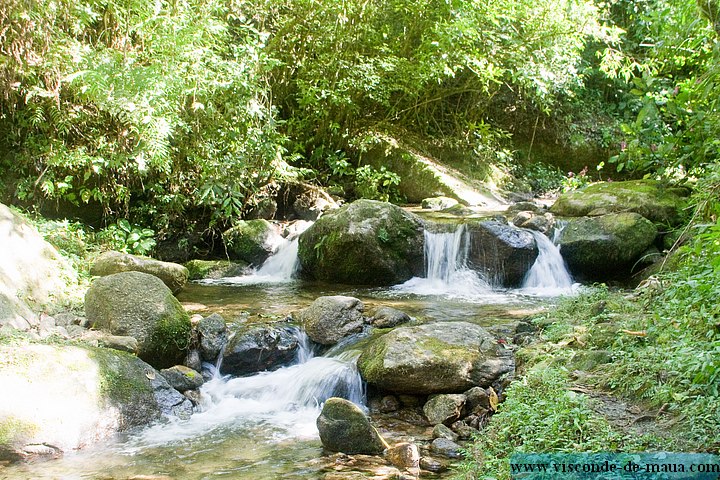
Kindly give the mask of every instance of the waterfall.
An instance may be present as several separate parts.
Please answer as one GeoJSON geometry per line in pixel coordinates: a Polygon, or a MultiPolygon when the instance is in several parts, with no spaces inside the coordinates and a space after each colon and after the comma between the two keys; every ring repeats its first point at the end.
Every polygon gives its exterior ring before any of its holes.
{"type": "MultiPolygon", "coordinates": [[[[526,275],[521,290],[526,293],[537,295],[550,296],[571,293],[573,289],[573,281],[557,246],[545,235],[537,231],[527,230],[534,236],[538,249],[538,256],[535,262],[526,275]]],[[[555,236],[557,238],[557,230],[555,236]]]]}
{"type": "Polygon", "coordinates": [[[334,396],[345,398],[364,408],[365,402],[364,385],[356,367],[359,351],[351,350],[332,356],[315,356],[310,342],[304,332],[297,330],[300,347],[295,364],[269,372],[262,372],[251,376],[234,378],[215,376],[200,388],[202,400],[199,410],[187,420],[171,419],[169,423],[157,425],[146,430],[135,441],[137,447],[155,446],[176,442],[206,434],[217,429],[236,427],[261,430],[266,433],[270,432],[274,438],[316,437],[317,431],[315,423],[323,401],[334,396]]]}
{"type": "Polygon", "coordinates": [[[467,259],[470,245],[468,232],[464,224],[459,224],[451,231],[442,231],[436,232],[425,229],[424,234],[424,257],[425,277],[415,277],[400,285],[396,286],[395,290],[423,295],[442,295],[462,297],[476,296],[489,293],[491,289],[488,283],[480,277],[478,273],[467,267],[467,259]]]}

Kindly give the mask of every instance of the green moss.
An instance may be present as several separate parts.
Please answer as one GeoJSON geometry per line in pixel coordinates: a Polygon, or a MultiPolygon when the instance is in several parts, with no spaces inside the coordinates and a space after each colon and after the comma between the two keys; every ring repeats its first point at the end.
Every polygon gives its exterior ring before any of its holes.
{"type": "Polygon", "coordinates": [[[189,274],[188,280],[198,280],[208,278],[218,278],[232,276],[240,276],[249,265],[245,262],[218,260],[200,260],[196,259],[188,262],[184,265],[188,270],[189,274]]]}
{"type": "Polygon", "coordinates": [[[93,360],[98,364],[100,379],[100,389],[102,396],[115,404],[131,404],[133,400],[147,395],[152,396],[152,389],[145,375],[146,372],[132,371],[137,369],[137,359],[131,354],[124,352],[95,347],[86,347],[85,349],[93,360]]]}
{"type": "Polygon", "coordinates": [[[181,363],[190,345],[192,327],[188,315],[183,311],[182,313],[164,318],[157,323],[150,335],[149,346],[147,352],[142,356],[153,359],[153,365],[157,368],[166,368],[181,363]]]}
{"type": "Polygon", "coordinates": [[[37,425],[24,421],[12,416],[8,416],[0,419],[0,449],[3,446],[9,446],[21,439],[34,435],[37,430],[37,425]]]}

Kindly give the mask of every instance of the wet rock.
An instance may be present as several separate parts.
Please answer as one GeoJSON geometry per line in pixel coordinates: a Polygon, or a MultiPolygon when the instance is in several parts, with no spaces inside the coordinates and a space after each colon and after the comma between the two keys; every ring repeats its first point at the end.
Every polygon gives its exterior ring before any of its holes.
{"type": "Polygon", "coordinates": [[[200,343],[200,352],[203,359],[210,362],[214,362],[222,351],[227,342],[227,328],[225,320],[219,314],[215,313],[206,317],[199,321],[197,327],[200,343]]]}
{"type": "Polygon", "coordinates": [[[138,342],[138,356],[157,368],[164,368],[181,363],[184,359],[190,342],[191,327],[188,315],[167,286],[158,278],[152,275],[140,272],[122,272],[95,279],[85,295],[85,309],[87,318],[96,328],[114,335],[134,337],[138,342]]]}
{"type": "Polygon", "coordinates": [[[513,204],[508,207],[508,213],[521,212],[528,212],[534,214],[543,213],[544,210],[542,206],[528,201],[521,201],[513,204]]]}
{"type": "Polygon", "coordinates": [[[200,353],[198,349],[189,350],[184,362],[183,361],[183,365],[198,372],[202,371],[202,361],[200,353]]]}
{"type": "Polygon", "coordinates": [[[468,412],[473,412],[479,407],[488,410],[490,409],[490,403],[489,396],[487,392],[484,388],[478,387],[473,387],[464,393],[466,400],[466,408],[468,412]]]}
{"type": "Polygon", "coordinates": [[[325,402],[321,413],[317,420],[317,426],[323,446],[326,450],[351,454],[381,454],[387,447],[387,443],[383,440],[360,408],[348,400],[332,397],[325,402]]]}
{"type": "Polygon", "coordinates": [[[407,442],[401,442],[387,449],[384,456],[394,465],[399,468],[409,470],[419,468],[420,460],[420,455],[417,445],[407,442]]]}
{"type": "Polygon", "coordinates": [[[420,458],[420,469],[436,473],[440,473],[448,470],[448,466],[443,462],[439,460],[432,457],[424,456],[420,458]]]}
{"type": "Polygon", "coordinates": [[[287,326],[280,327],[269,325],[251,325],[247,326],[238,326],[224,351],[221,367],[221,373],[239,376],[251,374],[263,371],[270,371],[292,363],[296,357],[299,346],[299,342],[294,328],[287,326]]]}
{"type": "Polygon", "coordinates": [[[512,223],[519,228],[524,228],[537,231],[546,235],[550,233],[554,227],[555,221],[554,216],[550,213],[537,214],[530,212],[520,212],[513,218],[512,223]]]}
{"type": "Polygon", "coordinates": [[[299,258],[303,274],[311,279],[357,285],[393,285],[423,273],[423,223],[421,219],[390,203],[368,200],[359,200],[327,213],[299,236],[299,258]]]}
{"type": "Polygon", "coordinates": [[[668,186],[653,180],[635,180],[618,182],[600,182],[575,191],[565,193],[558,198],[549,211],[559,216],[578,217],[589,215],[593,213],[600,214],[616,212],[634,212],[657,224],[679,225],[683,222],[689,191],[685,188],[668,186]]]}
{"type": "Polygon", "coordinates": [[[201,392],[198,390],[187,390],[182,392],[183,395],[189,400],[190,400],[193,405],[196,406],[200,405],[202,402],[202,397],[203,399],[201,392]]]}
{"type": "Polygon", "coordinates": [[[187,282],[189,273],[187,268],[178,264],[156,260],[148,257],[137,256],[125,253],[113,251],[109,251],[100,255],[91,268],[90,274],[96,276],[105,276],[117,273],[131,271],[141,272],[153,275],[160,279],[175,293],[181,290],[187,282]]]}
{"type": "Polygon", "coordinates": [[[364,305],[358,298],[343,296],[325,296],[317,298],[310,306],[296,313],[296,318],[301,324],[310,339],[317,343],[324,345],[333,345],[343,338],[351,334],[360,332],[366,320],[363,314],[364,305]]]}
{"type": "Polygon", "coordinates": [[[437,395],[432,395],[424,405],[423,410],[426,417],[431,424],[450,424],[460,418],[463,407],[466,401],[466,396],[459,394],[441,394],[437,395]]]}
{"type": "Polygon", "coordinates": [[[184,420],[189,418],[193,412],[193,407],[192,402],[177,390],[170,385],[167,381],[159,372],[153,371],[152,374],[148,373],[153,391],[154,396],[162,414],[166,416],[175,416],[184,420]]]}
{"type": "Polygon", "coordinates": [[[177,365],[167,369],[160,370],[160,374],[164,377],[171,386],[180,392],[184,392],[188,390],[193,390],[199,388],[204,382],[202,375],[197,371],[182,365],[177,365]]]}
{"type": "Polygon", "coordinates": [[[276,249],[282,239],[278,228],[266,220],[260,219],[254,220],[241,220],[237,222],[235,226],[223,233],[223,239],[226,245],[228,254],[231,260],[241,260],[257,266],[261,265],[276,249]]]}
{"type": "Polygon", "coordinates": [[[453,459],[457,459],[462,458],[462,447],[456,443],[450,440],[443,438],[437,438],[431,443],[430,450],[434,454],[453,459]]]}
{"type": "Polygon", "coordinates": [[[372,325],[378,328],[392,328],[404,323],[408,323],[411,319],[409,315],[401,311],[391,307],[382,307],[377,309],[371,320],[372,325]]]}
{"type": "Polygon", "coordinates": [[[470,267],[482,273],[493,285],[507,287],[515,287],[521,284],[527,272],[532,266],[538,255],[538,249],[532,234],[514,226],[503,223],[498,220],[483,220],[485,221],[467,223],[467,227],[470,237],[470,246],[468,256],[468,263],[470,267]]]}
{"type": "Polygon", "coordinates": [[[636,213],[619,213],[593,217],[585,217],[569,220],[568,224],[563,230],[559,240],[560,251],[571,273],[589,279],[603,280],[621,273],[627,273],[640,256],[653,242],[657,234],[657,228],[650,221],[636,213]]]}
{"type": "Polygon", "coordinates": [[[189,275],[188,280],[214,279],[226,277],[230,277],[241,276],[247,273],[249,269],[246,262],[223,260],[203,260],[195,259],[185,263],[185,267],[188,269],[189,275]]]}
{"type": "Polygon", "coordinates": [[[433,429],[432,434],[433,439],[438,438],[444,438],[453,441],[458,441],[458,434],[456,433],[449,427],[441,423],[436,425],[433,429]]]}
{"type": "Polygon", "coordinates": [[[459,204],[458,200],[452,198],[440,196],[441,197],[432,197],[426,198],[421,201],[421,209],[438,210],[442,210],[453,207],[459,204]]]}
{"type": "Polygon", "coordinates": [[[483,327],[465,322],[441,322],[410,327],[400,327],[370,342],[363,351],[358,361],[358,368],[364,380],[382,390],[402,394],[424,395],[438,393],[463,391],[475,386],[489,386],[512,375],[514,371],[514,358],[511,352],[502,347],[483,327]]]}

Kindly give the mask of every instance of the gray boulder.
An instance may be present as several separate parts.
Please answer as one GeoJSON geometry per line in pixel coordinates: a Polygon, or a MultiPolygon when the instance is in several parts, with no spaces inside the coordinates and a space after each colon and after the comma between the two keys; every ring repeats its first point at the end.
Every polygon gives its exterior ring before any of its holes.
{"type": "Polygon", "coordinates": [[[158,278],[149,274],[138,272],[123,272],[98,278],[92,283],[85,296],[85,309],[87,318],[94,327],[114,335],[134,337],[138,342],[138,356],[157,368],[164,368],[179,364],[184,360],[190,342],[191,326],[188,315],[167,286],[158,278]]]}
{"type": "Polygon", "coordinates": [[[468,257],[468,265],[473,269],[478,271],[495,286],[510,287],[518,287],[538,256],[538,249],[533,236],[528,232],[498,220],[483,220],[485,221],[467,223],[467,227],[470,237],[470,245],[468,257]]]}
{"type": "Polygon", "coordinates": [[[324,296],[318,298],[308,307],[300,311],[295,315],[296,319],[302,326],[310,339],[317,343],[324,345],[333,345],[343,338],[351,334],[361,332],[366,317],[363,317],[364,305],[358,298],[343,296],[324,296]]]}
{"type": "Polygon", "coordinates": [[[117,273],[131,271],[141,272],[153,275],[160,279],[175,293],[181,290],[187,282],[189,273],[187,268],[181,265],[175,263],[159,261],[148,257],[137,256],[125,253],[113,251],[109,251],[100,255],[91,268],[90,274],[96,276],[105,276],[117,273]]]}
{"type": "Polygon", "coordinates": [[[335,210],[330,210],[299,236],[299,258],[303,274],[311,279],[348,284],[375,285],[389,285],[403,282],[414,276],[423,275],[423,223],[421,219],[390,203],[368,200],[359,200],[335,210]]]}
{"type": "Polygon", "coordinates": [[[404,323],[410,322],[411,317],[406,313],[391,307],[382,307],[377,309],[371,320],[372,325],[378,328],[392,328],[404,323]]]}
{"type": "Polygon", "coordinates": [[[211,362],[215,361],[222,351],[228,340],[227,327],[226,323],[221,315],[214,313],[202,319],[198,323],[197,328],[200,344],[200,352],[203,359],[211,362]]]}
{"type": "Polygon", "coordinates": [[[361,409],[351,402],[342,398],[330,397],[324,404],[321,413],[316,422],[323,446],[328,451],[350,454],[367,454],[372,455],[382,453],[388,446],[376,430],[370,423],[368,419],[361,409]]]}
{"type": "Polygon", "coordinates": [[[282,327],[261,325],[251,325],[247,326],[236,326],[236,330],[231,337],[224,351],[221,367],[221,373],[237,376],[247,375],[263,371],[270,371],[292,363],[296,359],[299,343],[295,328],[287,326],[282,327]]]}
{"type": "Polygon", "coordinates": [[[430,451],[435,454],[438,455],[453,459],[458,459],[463,457],[462,451],[463,451],[461,446],[451,440],[444,438],[437,438],[433,440],[430,446],[430,451]]]}
{"type": "Polygon", "coordinates": [[[439,394],[430,396],[428,400],[423,407],[423,412],[430,423],[434,425],[441,424],[450,425],[461,417],[463,409],[467,399],[465,395],[457,394],[439,394]]]}
{"type": "Polygon", "coordinates": [[[487,386],[502,382],[514,373],[514,357],[484,329],[477,325],[465,322],[441,322],[411,327],[400,327],[372,341],[366,346],[358,360],[359,372],[367,382],[383,390],[399,393],[418,395],[464,391],[474,386],[487,386]]]}
{"type": "Polygon", "coordinates": [[[609,214],[596,217],[584,217],[568,220],[568,224],[563,230],[559,240],[560,251],[572,275],[595,280],[603,280],[629,271],[633,265],[654,241],[657,235],[657,229],[652,222],[638,214],[629,212],[625,213],[609,214]]]}

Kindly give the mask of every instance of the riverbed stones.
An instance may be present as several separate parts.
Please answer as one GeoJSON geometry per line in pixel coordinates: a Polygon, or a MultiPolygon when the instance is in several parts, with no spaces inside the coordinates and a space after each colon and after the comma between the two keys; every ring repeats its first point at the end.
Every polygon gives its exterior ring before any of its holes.
{"type": "Polygon", "coordinates": [[[223,233],[223,239],[227,248],[227,252],[231,260],[242,260],[256,266],[261,265],[276,249],[278,245],[282,242],[282,238],[277,227],[266,220],[262,219],[254,220],[240,220],[231,228],[223,233]]]}
{"type": "Polygon", "coordinates": [[[390,203],[371,200],[359,200],[325,214],[299,237],[299,258],[303,275],[311,279],[355,285],[389,285],[400,283],[423,273],[423,221],[418,217],[390,203]]]}
{"type": "Polygon", "coordinates": [[[454,459],[458,459],[463,457],[462,451],[462,447],[453,441],[445,438],[437,438],[432,441],[430,447],[430,451],[435,454],[448,458],[454,459]]]}
{"type": "Polygon", "coordinates": [[[375,312],[371,320],[372,325],[377,328],[392,328],[410,321],[411,317],[406,313],[391,307],[380,307],[375,312]]]}
{"type": "Polygon", "coordinates": [[[91,267],[90,274],[96,276],[106,276],[112,274],[129,271],[134,271],[146,273],[153,275],[159,278],[175,293],[181,290],[187,282],[189,273],[187,268],[181,265],[175,263],[159,261],[148,257],[139,256],[113,251],[108,251],[100,255],[91,267]]]}
{"type": "Polygon", "coordinates": [[[460,418],[467,398],[461,394],[439,394],[430,396],[428,400],[423,407],[423,411],[430,424],[434,425],[441,424],[449,425],[460,418]]]}
{"type": "Polygon", "coordinates": [[[308,307],[298,312],[295,316],[311,340],[322,345],[333,345],[343,338],[351,334],[360,332],[367,319],[363,316],[364,304],[357,298],[345,296],[324,296],[318,298],[308,307]]]}
{"type": "Polygon", "coordinates": [[[159,419],[163,411],[171,413],[183,405],[182,396],[161,379],[156,386],[151,378],[161,377],[152,367],[135,356],[115,350],[95,347],[28,343],[20,345],[0,345],[0,377],[3,385],[10,393],[0,397],[0,458],[17,460],[30,457],[38,453],[31,445],[51,445],[60,452],[74,451],[110,437],[117,432],[146,425],[159,419]]]}
{"type": "Polygon", "coordinates": [[[572,274],[588,279],[603,280],[618,274],[626,273],[653,242],[657,235],[657,228],[652,222],[637,213],[628,212],[610,214],[594,217],[570,218],[559,239],[560,251],[572,274]]]}
{"type": "Polygon", "coordinates": [[[271,371],[292,363],[296,359],[299,343],[295,329],[289,326],[259,325],[241,325],[231,327],[235,329],[224,351],[221,366],[221,373],[237,376],[242,376],[264,371],[271,371]]]}
{"type": "Polygon", "coordinates": [[[432,435],[433,439],[438,438],[444,438],[453,441],[457,441],[459,437],[457,433],[456,433],[449,427],[441,423],[434,426],[432,431],[432,435]]]}
{"type": "Polygon", "coordinates": [[[514,357],[482,327],[466,322],[441,322],[409,327],[399,327],[375,339],[366,346],[358,360],[358,368],[363,378],[370,384],[385,391],[403,394],[421,395],[444,393],[462,392],[474,386],[489,386],[503,381],[514,373],[514,357]]]}
{"type": "Polygon", "coordinates": [[[95,279],[85,295],[85,309],[87,318],[94,327],[114,335],[134,337],[138,342],[138,354],[141,358],[157,368],[164,368],[179,364],[184,360],[190,341],[191,327],[188,315],[167,286],[158,278],[150,274],[139,272],[122,272],[95,279]]]}
{"type": "Polygon", "coordinates": [[[420,455],[419,450],[416,444],[408,442],[401,442],[387,449],[385,452],[385,458],[398,468],[409,470],[415,470],[419,468],[420,460],[420,455]]]}
{"type": "Polygon", "coordinates": [[[470,240],[468,256],[468,266],[480,272],[493,286],[508,287],[515,287],[520,286],[526,274],[532,266],[538,255],[538,249],[532,234],[497,219],[466,223],[470,240]]]}
{"type": "Polygon", "coordinates": [[[227,342],[228,336],[226,323],[222,316],[216,313],[214,313],[198,321],[197,330],[200,342],[200,352],[203,359],[212,362],[219,356],[227,342]]]}
{"type": "Polygon", "coordinates": [[[681,187],[675,187],[653,180],[647,179],[617,182],[601,182],[590,185],[582,189],[565,193],[558,198],[549,211],[559,216],[576,217],[591,215],[595,212],[601,213],[634,212],[648,219],[657,224],[670,225],[678,225],[682,223],[685,215],[684,210],[688,202],[689,191],[681,187]]]}
{"type": "Polygon", "coordinates": [[[350,401],[336,397],[331,397],[324,403],[321,413],[316,422],[321,440],[324,448],[329,451],[350,454],[368,454],[372,455],[381,453],[389,446],[382,438],[361,409],[350,401]]]}

